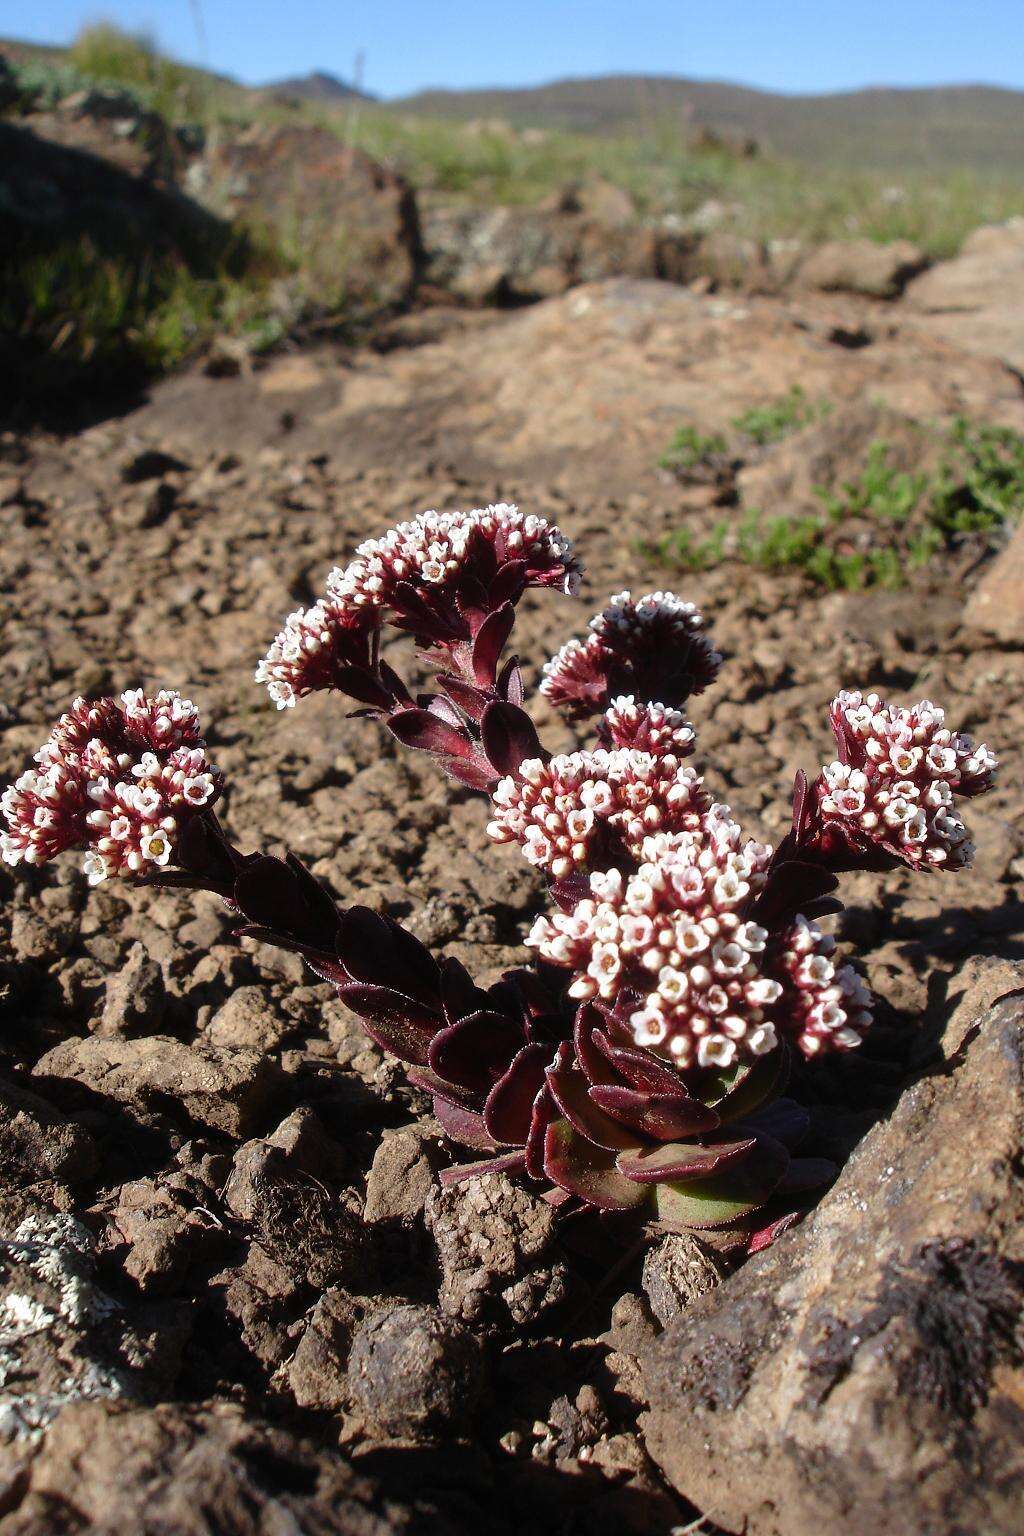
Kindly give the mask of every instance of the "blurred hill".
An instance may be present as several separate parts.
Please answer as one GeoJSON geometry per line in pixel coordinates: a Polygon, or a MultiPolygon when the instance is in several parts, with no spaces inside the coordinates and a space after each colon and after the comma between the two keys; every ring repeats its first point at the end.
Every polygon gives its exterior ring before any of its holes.
{"type": "Polygon", "coordinates": [[[1024,163],[1024,92],[981,85],[904,89],[881,88],[826,95],[786,96],[723,82],[692,81],[675,77],[613,76],[587,79],[568,79],[535,88],[421,92],[392,104],[423,116],[460,119],[502,118],[517,125],[582,132],[624,131],[671,119],[733,137],[750,137],[775,154],[845,167],[963,169],[1020,172],[1024,163]]]}
{"type": "Polygon", "coordinates": [[[271,82],[262,89],[274,94],[306,101],[330,105],[356,100],[371,101],[378,100],[375,96],[345,82],[329,72],[317,70],[302,76],[291,77],[271,82]]]}

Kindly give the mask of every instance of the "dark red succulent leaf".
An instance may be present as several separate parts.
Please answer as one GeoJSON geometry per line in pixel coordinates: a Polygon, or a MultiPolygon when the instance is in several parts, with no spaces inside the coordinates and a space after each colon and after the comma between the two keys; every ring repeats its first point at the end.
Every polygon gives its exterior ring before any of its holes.
{"type": "Polygon", "coordinates": [[[489,701],[489,691],[480,688],[449,672],[438,674],[437,682],[470,720],[478,722],[489,701]]]}
{"type": "Polygon", "coordinates": [[[440,588],[428,596],[407,582],[400,582],[395,585],[392,601],[393,612],[388,621],[395,627],[412,634],[419,644],[449,645],[471,639],[471,628],[448,592],[440,588]]]}
{"type": "Polygon", "coordinates": [[[382,683],[390,691],[394,703],[401,705],[412,705],[413,699],[401,677],[387,662],[380,660],[376,665],[376,671],[382,683]]]}
{"type": "Polygon", "coordinates": [[[473,790],[487,792],[496,783],[499,776],[488,762],[479,755],[463,759],[447,758],[441,760],[441,766],[452,779],[473,790]]]}
{"type": "Polygon", "coordinates": [[[428,1093],[437,1099],[475,1113],[479,1119],[482,1115],[482,1098],[480,1094],[471,1089],[450,1082],[437,1076],[428,1066],[421,1064],[409,1068],[406,1074],[407,1079],[411,1085],[428,1093]]]}
{"type": "Polygon", "coordinates": [[[635,1147],[619,1154],[616,1164],[618,1170],[628,1178],[643,1183],[650,1183],[703,1178],[733,1167],[747,1158],[759,1145],[757,1137],[749,1136],[736,1139],[701,1143],[695,1142],[664,1143],[651,1147],[635,1147]]]}
{"type": "Polygon", "coordinates": [[[714,1110],[682,1092],[674,1095],[642,1091],[619,1084],[602,1084],[591,1087],[590,1096],[594,1103],[641,1138],[648,1137],[660,1142],[670,1142],[686,1137],[705,1134],[717,1129],[720,1124],[719,1116],[714,1110]]]}
{"type": "Polygon", "coordinates": [[[453,1141],[472,1150],[494,1154],[499,1152],[500,1148],[488,1134],[482,1115],[439,1096],[434,1096],[434,1113],[446,1135],[453,1141]]]}
{"type": "Polygon", "coordinates": [[[506,1014],[484,1010],[439,1030],[430,1043],[428,1058],[431,1069],[441,1078],[486,1094],[505,1072],[511,1059],[526,1041],[522,1023],[506,1014]]]}
{"type": "Polygon", "coordinates": [[[494,685],[501,654],[511,635],[515,622],[515,611],[511,602],[507,602],[487,615],[476,634],[472,651],[472,669],[474,678],[479,687],[490,688],[494,685]]]}
{"type": "Polygon", "coordinates": [[[511,1173],[524,1172],[526,1168],[526,1157],[524,1152],[520,1151],[498,1155],[475,1163],[458,1165],[442,1170],[439,1176],[442,1187],[449,1187],[476,1177],[494,1173],[505,1172],[511,1173]]]}
{"type": "Polygon", "coordinates": [[[436,960],[417,939],[393,919],[363,906],[353,906],[343,911],[337,938],[337,952],[352,979],[392,987],[440,1013],[440,969],[436,960]]]}
{"type": "Polygon", "coordinates": [[[622,1086],[621,1078],[605,1052],[599,1049],[594,1038],[596,1033],[603,1034],[603,1022],[600,1014],[592,1004],[584,1003],[578,1010],[575,1021],[573,1037],[576,1058],[590,1085],[609,1085],[622,1086]]]}
{"type": "Polygon", "coordinates": [[[397,704],[411,703],[402,684],[397,694],[393,682],[398,681],[395,673],[387,680],[366,668],[343,666],[336,668],[333,679],[334,686],[349,697],[369,707],[374,713],[390,711],[397,704]]]}
{"type": "Polygon", "coordinates": [[[319,978],[336,986],[349,980],[348,974],[343,965],[332,957],[298,940],[288,938],[275,931],[253,924],[246,924],[234,929],[235,938],[248,937],[258,942],[265,943],[286,951],[299,954],[319,978]]]}
{"type": "Polygon", "coordinates": [[[781,1144],[770,1138],[759,1138],[756,1150],[746,1155],[736,1166],[700,1179],[665,1181],[652,1186],[660,1223],[671,1230],[712,1230],[735,1225],[766,1204],[779,1185],[789,1166],[790,1155],[781,1144]]]}
{"type": "Polygon", "coordinates": [[[545,1069],[551,1059],[550,1048],[533,1042],[523,1046],[512,1059],[506,1071],[498,1080],[488,1094],[484,1110],[484,1122],[491,1137],[499,1144],[525,1146],[529,1137],[535,1101],[545,1083],[545,1069]]]}
{"type": "Polygon", "coordinates": [[[532,721],[527,713],[518,706],[496,699],[487,706],[481,720],[481,743],[485,754],[499,775],[517,775],[522,762],[531,758],[547,759],[532,721]]]}
{"type": "Polygon", "coordinates": [[[438,1015],[414,999],[388,988],[362,982],[348,981],[340,984],[337,989],[346,1006],[359,1015],[366,1031],[376,1042],[400,1060],[417,1065],[425,1065],[429,1058],[429,1048],[439,1022],[438,1015]]]}
{"type": "Polygon", "coordinates": [[[797,1225],[804,1217],[807,1211],[799,1209],[788,1211],[781,1215],[773,1218],[762,1225],[759,1217],[759,1223],[749,1235],[746,1245],[746,1252],[751,1256],[766,1250],[786,1231],[797,1225]]]}
{"type": "Polygon", "coordinates": [[[809,908],[829,897],[839,883],[832,869],[797,858],[791,858],[780,861],[777,853],[768,874],[764,887],[750,909],[749,917],[773,932],[792,921],[799,912],[807,916],[809,908]]]}
{"type": "Polygon", "coordinates": [[[594,1030],[592,1036],[593,1043],[631,1087],[644,1092],[674,1095],[680,1093],[681,1081],[678,1072],[649,1052],[640,1047],[614,1044],[603,1030],[594,1030]]]}
{"type": "Polygon", "coordinates": [[[496,610],[507,604],[516,605],[525,591],[528,580],[528,566],[526,560],[508,560],[503,562],[490,582],[487,594],[487,604],[492,610],[496,610]]]}
{"type": "Polygon", "coordinates": [[[419,706],[423,708],[457,730],[461,735],[465,735],[465,718],[463,712],[448,698],[443,695],[422,695],[418,701],[419,706]]]}
{"type": "Polygon", "coordinates": [[[649,1198],[649,1187],[625,1178],[615,1167],[615,1151],[601,1149],[579,1135],[567,1119],[556,1119],[546,1128],[544,1144],[544,1173],[556,1185],[592,1205],[605,1210],[626,1210],[636,1208],[649,1198]]]}
{"type": "Polygon", "coordinates": [[[517,656],[508,658],[495,681],[494,692],[496,697],[516,706],[522,705],[525,693],[522,673],[517,656]]]}
{"type": "Polygon", "coordinates": [[[525,1147],[527,1172],[532,1179],[539,1180],[544,1178],[544,1160],[546,1132],[549,1126],[560,1117],[558,1110],[545,1081],[534,1102],[529,1133],[525,1147]]]}
{"type": "Polygon", "coordinates": [[[231,899],[248,923],[271,931],[287,939],[296,939],[316,950],[333,953],[342,916],[324,886],[291,854],[286,861],[267,855],[258,855],[245,860],[236,872],[231,899]]]}
{"type": "Polygon", "coordinates": [[[452,1024],[489,1006],[489,994],[477,987],[464,965],[456,957],[448,956],[441,961],[439,967],[440,992],[446,1023],[452,1024]]]}
{"type": "Polygon", "coordinates": [[[603,1112],[591,1097],[587,1078],[576,1064],[574,1050],[571,1042],[564,1042],[558,1049],[555,1061],[546,1071],[547,1085],[555,1104],[577,1133],[595,1147],[612,1151],[636,1146],[635,1134],[603,1112]]]}
{"type": "Polygon", "coordinates": [[[474,744],[464,726],[449,724],[427,709],[407,708],[392,714],[386,721],[387,728],[403,745],[437,755],[455,758],[467,758],[472,754],[474,744]]]}

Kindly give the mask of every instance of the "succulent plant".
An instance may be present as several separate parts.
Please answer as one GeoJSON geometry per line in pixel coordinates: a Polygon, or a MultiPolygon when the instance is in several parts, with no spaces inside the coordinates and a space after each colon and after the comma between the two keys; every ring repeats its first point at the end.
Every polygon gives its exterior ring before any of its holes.
{"type": "Polygon", "coordinates": [[[207,757],[193,705],[170,692],[76,701],[1,804],[8,825],[0,849],[9,863],[39,864],[81,846],[90,882],[121,875],[218,892],[250,935],[300,953],[432,1099],[445,1134],[479,1158],[446,1171],[447,1180],[504,1168],[548,1186],[550,1199],[636,1213],[669,1229],[718,1229],[753,1251],[804,1212],[836,1172],[829,1161],[800,1153],[810,1116],[784,1093],[791,1057],[857,1050],[872,1021],[867,988],[818,921],[840,909],[836,878],[842,871],[965,867],[974,853],[954,802],[990,788],[994,755],[946,727],[942,711],[926,700],[907,710],[857,692],[840,692],[830,708],[838,755],[812,782],[797,774],[791,830],[775,849],[748,837],[690,764],[696,735],[682,708],[715,680],[722,663],[696,608],[669,593],[620,594],[544,668],[541,694],[576,724],[594,723],[594,741],[560,757],[545,751],[526,709],[519,660],[504,657],[519,600],[529,586],[577,592],[581,567],[560,529],[505,504],[470,513],[427,513],[362,546],[314,606],[291,615],[256,671],[280,709],[317,690],[344,693],[402,743],[433,755],[453,781],[489,796],[493,842],[514,845],[547,879],[551,905],[525,937],[535,959],[482,989],[454,957],[438,959],[393,919],[362,906],[342,907],[294,856],[239,853],[215,815],[224,780],[207,757]],[[412,636],[436,688],[414,693],[381,653],[386,625],[412,636]]]}

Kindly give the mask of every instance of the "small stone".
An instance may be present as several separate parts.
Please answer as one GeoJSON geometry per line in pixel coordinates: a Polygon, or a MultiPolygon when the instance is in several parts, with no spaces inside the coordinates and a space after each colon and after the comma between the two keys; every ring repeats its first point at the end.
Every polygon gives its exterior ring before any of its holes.
{"type": "Polygon", "coordinates": [[[409,1222],[421,1214],[435,1182],[440,1160],[430,1138],[415,1127],[407,1127],[385,1132],[375,1154],[367,1179],[364,1219],[368,1222],[396,1221],[409,1222]]]}
{"type": "Polygon", "coordinates": [[[694,1302],[719,1284],[723,1276],[723,1269],[718,1258],[703,1245],[698,1238],[688,1234],[669,1234],[647,1252],[643,1268],[642,1285],[655,1315],[664,1327],[694,1302]]]}
{"type": "Polygon", "coordinates": [[[66,1040],[39,1059],[32,1074],[38,1080],[50,1078],[75,1080],[148,1118],[173,1115],[236,1138],[256,1130],[278,1087],[279,1075],[274,1065],[256,1051],[220,1049],[199,1043],[189,1047],[169,1036],[153,1036],[137,1039],[95,1037],[66,1040]]]}
{"type": "Polygon", "coordinates": [[[313,1310],[288,1369],[288,1383],[299,1407],[327,1410],[340,1408],[348,1399],[347,1365],[354,1332],[364,1315],[365,1305],[335,1286],[322,1295],[313,1310]]]}
{"type": "Polygon", "coordinates": [[[443,1312],[464,1321],[507,1321],[509,1317],[522,1326],[564,1301],[568,1288],[568,1271],[554,1243],[555,1209],[526,1189],[501,1174],[492,1174],[431,1191],[425,1206],[426,1222],[435,1242],[442,1273],[439,1304],[443,1312]]]}
{"type": "Polygon", "coordinates": [[[403,1303],[372,1315],[357,1331],[351,1349],[348,1377],[352,1399],[370,1425],[389,1434],[434,1434],[461,1426],[475,1411],[483,1392],[483,1364],[477,1338],[429,1307],[403,1303]]]}
{"type": "Polygon", "coordinates": [[[257,986],[243,986],[235,990],[210,1021],[206,1031],[209,1038],[218,1047],[242,1047],[264,1051],[276,1049],[293,1027],[290,1020],[280,1015],[273,1000],[264,988],[257,986]]]}
{"type": "Polygon", "coordinates": [[[107,980],[104,1008],[96,1032],[100,1036],[135,1035],[158,1032],[163,1021],[166,1001],[166,991],[162,971],[140,942],[132,946],[124,965],[107,980]]]}

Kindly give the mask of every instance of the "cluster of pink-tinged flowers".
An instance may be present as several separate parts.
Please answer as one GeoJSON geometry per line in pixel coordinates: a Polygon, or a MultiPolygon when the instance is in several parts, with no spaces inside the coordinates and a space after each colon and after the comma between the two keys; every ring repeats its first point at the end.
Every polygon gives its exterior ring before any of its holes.
{"type": "Polygon", "coordinates": [[[693,832],[660,833],[643,841],[637,872],[627,875],[617,868],[590,874],[589,893],[568,912],[538,918],[526,942],[546,960],[574,971],[568,995],[581,1000],[600,1000],[628,1025],[636,1044],[672,1060],[679,1069],[725,1067],[769,1053],[785,1038],[811,1056],[824,1048],[844,1050],[858,1046],[871,1018],[865,989],[851,966],[832,964],[833,940],[801,916],[775,934],[747,916],[771,870],[772,848],[745,838],[726,807],[715,803],[698,820],[693,832]]]}
{"type": "Polygon", "coordinates": [[[184,825],[196,814],[211,809],[223,789],[223,778],[207,757],[194,705],[174,692],[164,690],[151,699],[136,689],[117,698],[76,699],[36,755],[36,767],[26,771],[4,794],[0,803],[8,829],[0,837],[0,853],[8,864],[40,865],[71,848],[85,849],[83,868],[91,885],[115,875],[137,875],[164,870],[171,863],[184,825]]]}
{"type": "Polygon", "coordinates": [[[701,693],[716,679],[723,659],[704,631],[703,616],[696,606],[669,592],[657,591],[634,600],[628,590],[612,597],[607,607],[590,621],[587,638],[569,640],[544,667],[540,691],[554,706],[576,720],[603,711],[617,695],[627,695],[664,707],[673,699],[701,693]]]}
{"type": "Polygon", "coordinates": [[[518,842],[526,858],[558,881],[597,862],[607,864],[617,856],[636,857],[646,837],[657,831],[678,832],[695,829],[708,802],[699,775],[670,752],[658,755],[625,747],[559,755],[547,761],[537,758],[522,761],[516,774],[504,777],[492,793],[493,819],[487,826],[488,835],[497,842],[518,842]]]}
{"type": "MultiPolygon", "coordinates": [[[[556,526],[505,503],[467,512],[427,512],[358,547],[352,562],[329,573],[325,594],[312,607],[292,613],[256,670],[256,680],[265,684],[279,710],[314,692],[337,688],[349,692],[357,672],[372,673],[371,647],[382,624],[388,622],[415,635],[421,643],[450,646],[471,641],[484,618],[507,602],[515,602],[526,587],[555,587],[573,596],[579,590],[580,570],[569,541],[556,526]]],[[[365,682],[359,700],[372,705],[397,695],[365,696],[365,682]]]]}
{"type": "Polygon", "coordinates": [[[838,752],[813,782],[796,775],[791,829],[774,849],[747,836],[689,763],[696,739],[683,707],[715,680],[722,662],[695,607],[670,593],[620,594],[545,667],[540,694],[575,723],[597,715],[593,739],[558,757],[546,751],[523,704],[526,688],[517,658],[505,656],[518,602],[529,586],[576,592],[581,566],[561,530],[505,504],[467,513],[427,513],[360,547],[352,563],[331,573],[322,599],[289,618],[256,672],[280,708],[316,691],[345,694],[403,745],[431,754],[453,781],[489,797],[491,839],[514,845],[547,879],[550,905],[525,939],[536,960],[481,989],[454,958],[439,960],[394,920],[362,906],[340,907],[296,857],[239,853],[213,813],[223,782],[207,758],[193,706],[172,693],[77,701],[1,804],[8,826],[1,848],[8,862],[41,865],[71,847],[84,848],[90,881],[122,873],[219,893],[241,920],[240,932],[300,953],[431,1096],[447,1135],[484,1159],[450,1176],[503,1168],[555,1186],[552,1199],[648,1212],[665,1226],[729,1231],[752,1251],[772,1240],[833,1176],[828,1160],[803,1153],[810,1116],[782,1094],[793,1050],[809,1059],[856,1049],[871,1027],[870,995],[819,922],[842,907],[834,893],[842,871],[965,867],[973,851],[953,801],[990,788],[995,757],[945,726],[942,712],[926,701],[907,710],[855,692],[839,693],[830,711],[838,752]],[[381,654],[384,625],[411,635],[433,680],[416,692],[381,654]]]}
{"type": "Polygon", "coordinates": [[[944,711],[927,699],[909,709],[887,704],[876,695],[844,690],[834,699],[830,713],[841,757],[823,768],[817,792],[817,810],[823,827],[854,846],[872,843],[911,865],[962,868],[973,862],[974,850],[965,825],[955,809],[955,796],[972,797],[989,790],[997,760],[988,748],[946,727],[944,711]]]}

